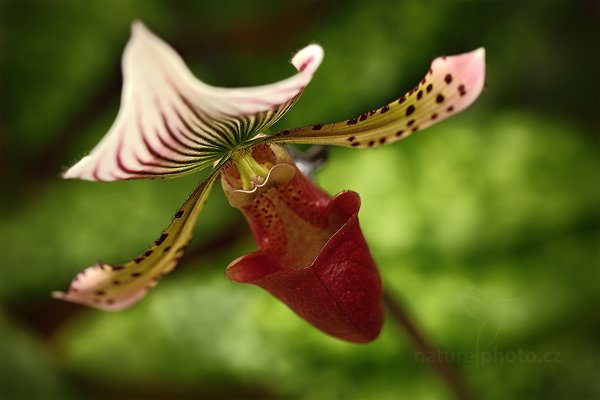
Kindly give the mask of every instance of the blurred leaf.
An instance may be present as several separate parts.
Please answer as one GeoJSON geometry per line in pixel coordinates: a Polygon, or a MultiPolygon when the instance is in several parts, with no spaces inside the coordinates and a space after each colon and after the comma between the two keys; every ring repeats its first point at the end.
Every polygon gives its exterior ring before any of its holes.
{"type": "Polygon", "coordinates": [[[598,149],[599,67],[597,25],[598,1],[513,2],[411,1],[281,2],[256,0],[239,2],[69,1],[0,2],[0,159],[1,163],[0,298],[8,316],[0,321],[0,394],[4,398],[250,398],[348,399],[449,398],[446,389],[423,363],[398,328],[388,321],[380,340],[367,346],[352,346],[320,334],[259,288],[230,284],[222,275],[228,262],[254,248],[242,217],[230,208],[219,189],[212,194],[182,265],[139,305],[123,314],[106,314],[62,305],[48,297],[51,290],[65,288],[72,274],[97,261],[122,262],[146,249],[201,177],[194,176],[174,181],[124,182],[107,185],[57,180],[60,169],[88,151],[110,126],[117,109],[120,90],[119,62],[132,19],[140,18],[181,52],[199,76],[214,85],[237,86],[266,83],[291,74],[286,58],[312,40],[325,47],[325,62],[297,105],[278,125],[281,129],[351,117],[385,103],[414,86],[433,57],[487,47],[488,80],[482,98],[466,113],[394,146],[366,151],[335,149],[317,180],[329,192],[354,189],[362,196],[361,224],[388,289],[401,297],[419,325],[440,345],[440,355],[458,364],[482,398],[599,398],[597,381],[598,351],[598,149]],[[470,314],[477,315],[496,330],[478,342],[482,322],[470,314]],[[482,307],[466,311],[460,304],[466,293],[482,307]],[[557,363],[542,359],[547,352],[560,355],[557,363]],[[518,359],[520,351],[536,360],[518,359]]]}
{"type": "MultiPolygon", "coordinates": [[[[350,394],[363,398],[393,398],[402,387],[400,383],[374,392],[377,383],[414,379],[416,371],[412,359],[387,332],[377,343],[361,346],[344,343],[318,332],[276,300],[258,288],[230,283],[219,273],[194,273],[189,272],[177,279],[160,285],[160,290],[129,311],[117,314],[93,312],[64,331],[60,341],[66,363],[74,373],[90,378],[98,376],[115,384],[141,385],[150,381],[198,390],[202,387],[218,388],[217,392],[233,388],[254,386],[271,388],[277,398],[302,393],[303,398],[337,398],[350,394]],[[352,381],[347,380],[349,375],[355,376],[352,381]]],[[[431,375],[422,384],[439,386],[431,375]]],[[[221,263],[226,259],[206,261],[221,263]]]]}
{"type": "Polygon", "coordinates": [[[21,329],[11,325],[3,312],[0,316],[0,330],[2,334],[2,340],[0,340],[0,374],[2,378],[0,382],[0,397],[4,399],[32,399],[51,398],[60,399],[75,398],[73,391],[66,385],[61,376],[61,371],[57,368],[56,361],[52,356],[51,351],[48,347],[39,342],[21,329]]]}

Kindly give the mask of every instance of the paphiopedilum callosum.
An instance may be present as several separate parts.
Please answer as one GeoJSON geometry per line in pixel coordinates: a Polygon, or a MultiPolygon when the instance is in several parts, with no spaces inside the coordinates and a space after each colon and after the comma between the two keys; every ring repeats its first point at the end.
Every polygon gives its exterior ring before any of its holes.
{"type": "Polygon", "coordinates": [[[460,55],[436,58],[419,84],[408,93],[388,104],[345,121],[287,130],[271,135],[263,133],[290,109],[311,79],[323,59],[323,49],[314,43],[299,51],[291,61],[299,73],[277,83],[257,87],[229,89],[210,86],[196,79],[176,52],[137,21],[132,28],[132,36],[124,51],[122,65],[124,79],[120,109],[113,126],[92,152],[66,171],[63,177],[99,181],[177,177],[211,167],[211,171],[177,212],[169,225],[145,253],[123,265],[95,264],[77,275],[66,292],[55,292],[54,297],[104,310],[121,310],[135,303],[177,264],[190,240],[193,226],[208,197],[210,189],[219,175],[230,204],[239,209],[247,219],[259,248],[257,252],[237,258],[226,269],[226,276],[235,282],[252,283],[265,289],[284,302],[301,317],[328,334],[353,342],[369,342],[378,336],[383,322],[381,281],[358,224],[359,197],[355,192],[345,191],[332,198],[301,173],[282,144],[301,143],[366,148],[393,143],[463,110],[478,97],[484,84],[485,65],[483,48],[460,55]]]}

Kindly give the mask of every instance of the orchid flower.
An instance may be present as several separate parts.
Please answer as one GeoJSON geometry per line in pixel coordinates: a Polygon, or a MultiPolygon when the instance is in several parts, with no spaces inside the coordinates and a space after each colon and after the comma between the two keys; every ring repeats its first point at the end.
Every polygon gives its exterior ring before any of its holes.
{"type": "Polygon", "coordinates": [[[252,283],[265,289],[285,303],[302,318],[328,334],[353,342],[369,342],[378,336],[383,322],[381,280],[358,223],[359,197],[355,192],[345,191],[332,198],[301,173],[282,145],[297,143],[366,148],[393,143],[463,110],[478,98],[484,83],[485,65],[483,48],[460,55],[436,58],[426,75],[416,87],[395,101],[346,121],[288,130],[269,135],[264,132],[285,114],[299,98],[323,59],[323,49],[314,43],[299,51],[290,61],[298,72],[291,77],[269,85],[231,89],[210,86],[196,79],[176,52],[139,22],[135,22],[121,62],[124,78],[120,110],[110,130],[92,151],[64,173],[64,177],[96,181],[177,177],[212,167],[208,176],[192,193],[159,237],[146,252],[123,265],[95,264],[77,275],[66,292],[53,292],[54,297],[104,310],[115,311],[127,308],[142,298],[157,282],[174,268],[191,239],[192,228],[206,201],[212,186],[219,176],[230,205],[240,210],[247,219],[259,249],[254,253],[237,258],[226,268],[226,276],[235,282],[252,283]]]}

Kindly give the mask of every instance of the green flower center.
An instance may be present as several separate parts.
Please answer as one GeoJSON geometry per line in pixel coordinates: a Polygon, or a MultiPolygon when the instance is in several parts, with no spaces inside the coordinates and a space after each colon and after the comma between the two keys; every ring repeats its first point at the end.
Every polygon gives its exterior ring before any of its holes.
{"type": "Polygon", "coordinates": [[[270,170],[261,165],[251,156],[250,152],[245,149],[234,152],[231,155],[231,159],[235,164],[240,174],[241,180],[242,180],[243,190],[250,190],[264,182],[270,170]]]}

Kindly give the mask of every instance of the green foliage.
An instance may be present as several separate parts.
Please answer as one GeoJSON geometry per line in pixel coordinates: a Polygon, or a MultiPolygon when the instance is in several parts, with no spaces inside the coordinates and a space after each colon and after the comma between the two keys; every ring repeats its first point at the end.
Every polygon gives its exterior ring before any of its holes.
{"type": "Polygon", "coordinates": [[[368,150],[334,149],[316,180],[331,194],[350,188],[362,195],[360,222],[388,290],[401,298],[411,314],[441,349],[441,356],[454,362],[482,398],[598,398],[598,351],[598,148],[597,143],[598,73],[596,2],[301,2],[281,3],[249,1],[223,6],[216,2],[62,2],[1,2],[0,49],[2,135],[1,142],[0,318],[0,398],[193,398],[410,399],[448,398],[447,389],[422,361],[400,329],[388,320],[380,339],[366,346],[350,345],[320,334],[259,288],[229,283],[222,274],[229,261],[254,249],[247,226],[216,187],[202,215],[191,246],[181,265],[138,305],[122,313],[103,313],[51,300],[49,291],[65,288],[73,274],[99,260],[120,263],[146,250],[202,176],[174,180],[101,184],[57,179],[62,168],[90,149],[112,123],[119,99],[118,63],[131,19],[140,18],[179,50],[201,78],[212,84],[231,86],[267,83],[292,73],[284,58],[312,40],[325,47],[325,61],[299,103],[277,126],[282,128],[342,119],[380,105],[412,88],[435,56],[486,47],[488,58],[487,88],[472,110],[392,146],[368,150]]]}

